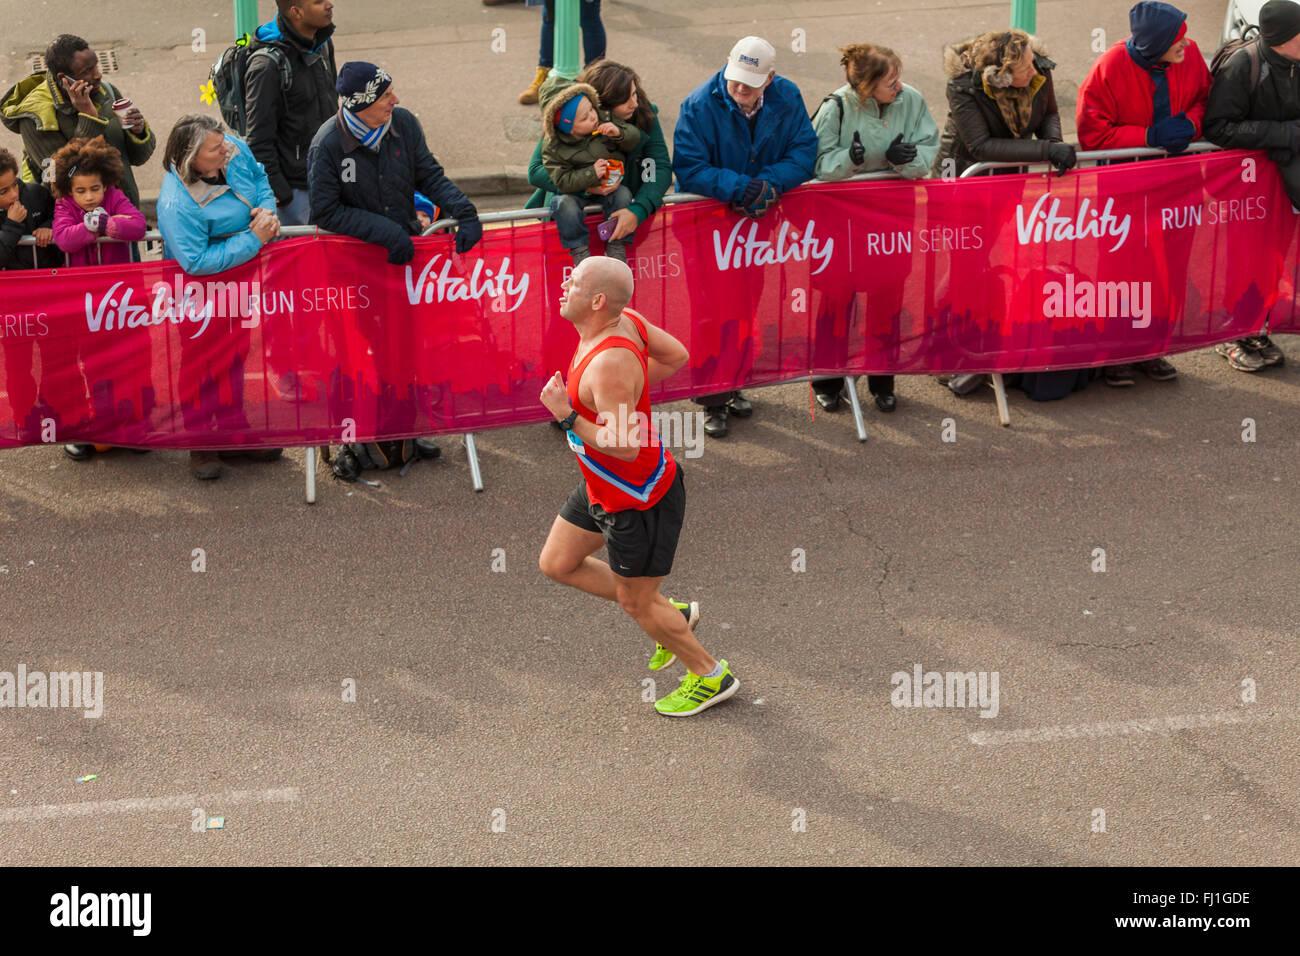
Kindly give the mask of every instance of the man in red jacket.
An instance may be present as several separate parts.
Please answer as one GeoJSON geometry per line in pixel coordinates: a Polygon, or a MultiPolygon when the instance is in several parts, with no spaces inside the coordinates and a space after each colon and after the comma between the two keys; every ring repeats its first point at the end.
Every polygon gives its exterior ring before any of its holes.
{"type": "MultiPolygon", "coordinates": [[[[1079,144],[1083,150],[1094,150],[1151,147],[1177,154],[1202,135],[1202,124],[1213,79],[1196,44],[1186,36],[1186,14],[1167,3],[1143,1],[1130,9],[1131,36],[1098,57],[1080,89],[1076,117],[1079,144]]],[[[1163,357],[1140,363],[1139,368],[1154,380],[1174,379],[1177,370],[1163,357]]],[[[1123,365],[1105,368],[1106,384],[1119,387],[1135,385],[1133,366],[1123,365]]]]}

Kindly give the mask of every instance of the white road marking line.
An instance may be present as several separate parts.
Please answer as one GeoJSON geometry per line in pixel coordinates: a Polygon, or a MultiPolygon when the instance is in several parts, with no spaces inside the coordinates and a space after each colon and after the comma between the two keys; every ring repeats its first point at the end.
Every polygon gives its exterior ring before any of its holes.
{"type": "Polygon", "coordinates": [[[184,794],[172,796],[140,798],[55,805],[48,805],[0,810],[0,824],[70,817],[129,812],[179,809],[188,810],[198,807],[211,807],[217,809],[240,804],[273,803],[291,803],[300,800],[299,788],[229,791],[217,794],[184,794]]]}
{"type": "Polygon", "coordinates": [[[1298,715],[1293,711],[1271,710],[1261,712],[1247,711],[1137,719],[1124,721],[1108,721],[1089,724],[1071,724],[1007,731],[977,732],[969,735],[970,742],[980,746],[992,746],[1015,743],[1038,743],[1077,738],[1087,738],[1149,733],[1167,734],[1181,730],[1262,722],[1276,719],[1295,720],[1298,715]]]}

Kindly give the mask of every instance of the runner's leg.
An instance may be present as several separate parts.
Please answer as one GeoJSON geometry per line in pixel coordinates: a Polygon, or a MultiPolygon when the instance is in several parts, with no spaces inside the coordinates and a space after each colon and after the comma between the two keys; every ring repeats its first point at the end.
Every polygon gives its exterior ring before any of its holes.
{"type": "MultiPolygon", "coordinates": [[[[608,564],[590,556],[605,545],[603,534],[582,529],[557,515],[539,558],[539,566],[543,574],[556,581],[610,601],[618,600],[615,589],[615,577],[608,564]]],[[[673,609],[681,620],[681,613],[673,609]]]]}
{"type": "MultiPolygon", "coordinates": [[[[613,577],[619,604],[651,638],[676,654],[693,674],[709,674],[717,663],[696,640],[680,610],[658,591],[663,577],[630,578],[617,576],[610,572],[613,577]]],[[[608,571],[608,565],[601,565],[608,571]]]]}

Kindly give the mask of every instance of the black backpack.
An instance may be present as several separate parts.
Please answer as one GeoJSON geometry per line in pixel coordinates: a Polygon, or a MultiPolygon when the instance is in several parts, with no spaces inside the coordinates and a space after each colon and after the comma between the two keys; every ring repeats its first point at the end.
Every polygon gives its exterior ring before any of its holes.
{"type": "MultiPolygon", "coordinates": [[[[404,476],[414,462],[425,457],[417,447],[414,438],[367,443],[347,444],[340,446],[335,459],[331,460],[330,449],[324,448],[325,461],[331,465],[332,472],[336,479],[354,482],[358,481],[375,486],[379,483],[368,481],[360,476],[363,470],[389,470],[400,467],[399,474],[404,476]]],[[[432,454],[430,458],[438,458],[439,454],[432,454]]]]}
{"type": "Polygon", "coordinates": [[[1217,78],[1221,70],[1238,50],[1245,48],[1251,64],[1249,92],[1255,92],[1261,81],[1269,75],[1269,64],[1263,60],[1261,48],[1263,41],[1257,27],[1247,27],[1243,37],[1227,41],[1217,49],[1211,61],[1210,73],[1217,78]]]}
{"type": "Polygon", "coordinates": [[[832,93],[824,98],[822,102],[810,117],[810,120],[815,118],[817,114],[821,111],[821,107],[825,105],[827,101],[834,101],[836,105],[838,113],[839,121],[838,127],[842,131],[844,116],[844,106],[842,98],[836,94],[832,93]]]}
{"type": "Polygon", "coordinates": [[[253,58],[259,56],[268,56],[277,64],[281,79],[281,93],[286,97],[292,83],[292,67],[283,51],[277,47],[268,45],[250,49],[251,37],[247,34],[224,51],[210,70],[210,81],[214,87],[223,120],[230,129],[241,137],[247,135],[247,113],[245,101],[245,76],[253,58]]]}

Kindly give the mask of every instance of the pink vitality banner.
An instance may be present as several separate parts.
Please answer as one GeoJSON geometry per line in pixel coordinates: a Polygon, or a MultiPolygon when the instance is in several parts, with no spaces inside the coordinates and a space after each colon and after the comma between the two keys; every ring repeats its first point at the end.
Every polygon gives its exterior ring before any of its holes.
{"type": "MultiPolygon", "coordinates": [[[[818,184],[793,191],[762,221],[747,220],[714,201],[666,207],[636,234],[634,307],[688,344],[690,366],[656,389],[655,402],[818,375],[1045,370],[1126,362],[1202,347],[1259,331],[1271,311],[1270,330],[1300,332],[1295,303],[1297,221],[1273,165],[1258,153],[1228,152],[1051,175],[1001,175],[968,180],[818,184]]],[[[325,236],[274,243],[253,262],[215,277],[187,278],[173,262],[5,274],[0,279],[0,446],[77,441],[133,446],[199,448],[301,445],[503,427],[547,419],[537,399],[544,381],[571,358],[577,335],[557,311],[561,285],[570,263],[552,224],[489,231],[469,256],[457,257],[447,236],[418,239],[412,264],[389,266],[383,250],[344,237],[325,236]]]]}

